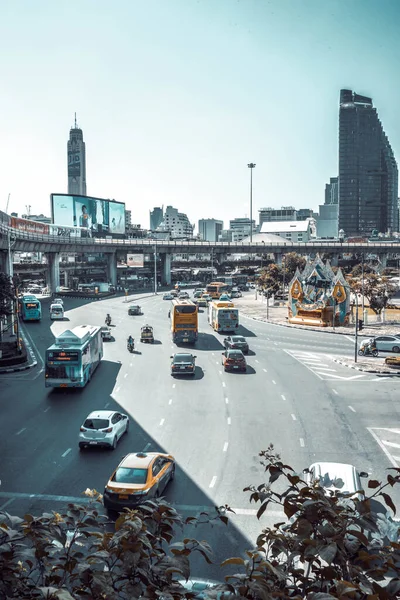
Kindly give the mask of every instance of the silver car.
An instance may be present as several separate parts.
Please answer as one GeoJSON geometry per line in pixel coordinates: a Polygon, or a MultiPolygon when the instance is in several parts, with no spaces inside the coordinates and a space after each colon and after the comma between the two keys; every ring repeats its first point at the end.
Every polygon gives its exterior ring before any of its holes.
{"type": "Polygon", "coordinates": [[[379,351],[399,353],[400,351],[400,335],[391,335],[387,334],[389,335],[384,335],[373,338],[376,346],[379,351]]]}
{"type": "Polygon", "coordinates": [[[364,472],[358,472],[354,466],[349,464],[329,462],[318,462],[312,464],[309,468],[305,470],[307,483],[310,487],[316,483],[327,492],[332,492],[333,495],[336,492],[352,494],[356,494],[359,499],[363,499],[363,491],[360,477],[368,477],[368,473],[364,472]]]}
{"type": "Polygon", "coordinates": [[[119,440],[129,429],[129,419],[127,415],[116,411],[102,410],[98,411],[94,411],[89,414],[80,428],[79,439],[79,447],[82,451],[85,447],[92,446],[100,446],[115,449],[119,440]]]}

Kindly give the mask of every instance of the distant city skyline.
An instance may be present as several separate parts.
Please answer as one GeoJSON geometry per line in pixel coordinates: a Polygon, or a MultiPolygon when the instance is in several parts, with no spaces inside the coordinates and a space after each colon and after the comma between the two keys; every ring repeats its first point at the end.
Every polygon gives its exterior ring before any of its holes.
{"type": "Polygon", "coordinates": [[[227,221],[250,216],[248,161],[258,164],[253,174],[253,219],[260,208],[289,206],[317,209],[324,201],[325,183],[338,172],[338,109],[340,89],[352,89],[373,99],[397,160],[400,155],[400,132],[397,108],[400,104],[400,84],[396,75],[400,49],[398,30],[400,3],[395,0],[354,0],[350,2],[309,0],[297,4],[289,0],[232,2],[228,0],[147,0],[121,0],[115,7],[101,0],[95,6],[73,0],[66,5],[40,0],[33,5],[27,4],[21,14],[18,4],[8,3],[0,6],[2,55],[8,58],[2,65],[3,92],[0,98],[0,109],[2,113],[0,207],[4,211],[10,193],[9,211],[24,212],[28,203],[34,213],[50,214],[50,193],[66,193],[65,138],[76,110],[84,134],[90,196],[116,199],[132,211],[132,222],[148,227],[149,213],[155,206],[170,205],[187,214],[192,224],[207,218],[227,221]],[[70,43],[71,30],[79,37],[79,45],[70,43]]]}

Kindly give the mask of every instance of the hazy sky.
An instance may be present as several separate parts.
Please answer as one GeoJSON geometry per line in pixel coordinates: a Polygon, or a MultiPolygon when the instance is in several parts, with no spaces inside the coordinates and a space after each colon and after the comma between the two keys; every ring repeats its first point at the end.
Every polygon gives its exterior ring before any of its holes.
{"type": "Polygon", "coordinates": [[[315,208],[324,201],[324,184],[337,174],[338,108],[339,88],[348,88],[372,97],[397,158],[400,154],[400,36],[400,0],[196,0],[0,0],[0,210],[4,210],[10,193],[9,211],[25,212],[26,205],[31,205],[31,212],[50,214],[49,193],[67,193],[67,142],[75,111],[87,146],[87,194],[125,202],[134,222],[149,226],[149,211],[154,206],[173,204],[197,224],[199,218],[229,219],[249,215],[249,162],[255,162],[253,193],[253,218],[260,207],[290,205],[315,208]]]}

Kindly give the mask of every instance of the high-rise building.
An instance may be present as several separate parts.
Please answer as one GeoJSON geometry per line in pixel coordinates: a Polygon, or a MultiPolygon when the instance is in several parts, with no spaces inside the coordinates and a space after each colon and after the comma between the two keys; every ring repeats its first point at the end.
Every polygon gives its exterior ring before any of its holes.
{"type": "Polygon", "coordinates": [[[214,242],[218,241],[223,229],[223,221],[218,220],[214,219],[200,219],[198,222],[198,234],[202,240],[214,242]]]}
{"type": "Polygon", "coordinates": [[[260,229],[264,222],[279,221],[291,221],[296,220],[296,216],[297,212],[293,206],[289,206],[285,207],[281,207],[280,209],[268,207],[259,209],[259,225],[260,229]]]}
{"type": "Polygon", "coordinates": [[[252,229],[252,233],[256,232],[255,220],[251,220],[246,217],[240,217],[229,221],[229,228],[231,232],[231,237],[233,242],[239,242],[246,237],[250,235],[252,229]]]}
{"type": "Polygon", "coordinates": [[[172,238],[189,238],[193,237],[193,232],[194,226],[190,222],[186,214],[178,212],[179,211],[171,206],[167,206],[162,221],[157,229],[163,232],[169,232],[172,238]]]}
{"type": "Polygon", "coordinates": [[[85,143],[83,140],[83,130],[77,127],[76,112],[75,114],[75,122],[74,127],[70,129],[70,137],[67,144],[68,158],[68,194],[87,196],[86,177],[86,156],[85,143]]]}
{"type": "Polygon", "coordinates": [[[340,93],[339,126],[339,229],[343,229],[347,236],[369,236],[375,228],[380,232],[398,231],[398,213],[397,209],[398,187],[398,173],[397,164],[391,147],[371,98],[359,95],[350,90],[342,89],[340,93]]]}
{"type": "Polygon", "coordinates": [[[155,207],[150,213],[150,230],[154,231],[158,228],[163,220],[164,215],[163,212],[163,207],[155,207]]]}
{"type": "Polygon", "coordinates": [[[338,204],[339,197],[338,192],[338,177],[331,177],[330,182],[325,185],[325,205],[338,204]]]}

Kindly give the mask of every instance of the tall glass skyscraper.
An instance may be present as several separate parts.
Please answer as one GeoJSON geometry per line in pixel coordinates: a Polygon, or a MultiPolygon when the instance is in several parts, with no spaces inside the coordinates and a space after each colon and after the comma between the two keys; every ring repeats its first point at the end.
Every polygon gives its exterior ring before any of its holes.
{"type": "Polygon", "coordinates": [[[339,128],[339,229],[343,229],[347,236],[369,236],[375,228],[380,232],[399,231],[399,218],[397,209],[398,187],[398,169],[394,154],[372,102],[371,98],[359,95],[350,90],[343,89],[340,93],[339,128]]]}
{"type": "Polygon", "coordinates": [[[78,128],[75,113],[75,122],[74,126],[70,131],[70,136],[67,144],[68,162],[68,194],[75,195],[87,195],[86,180],[86,158],[85,143],[83,140],[83,134],[82,129],[78,128]]]}

